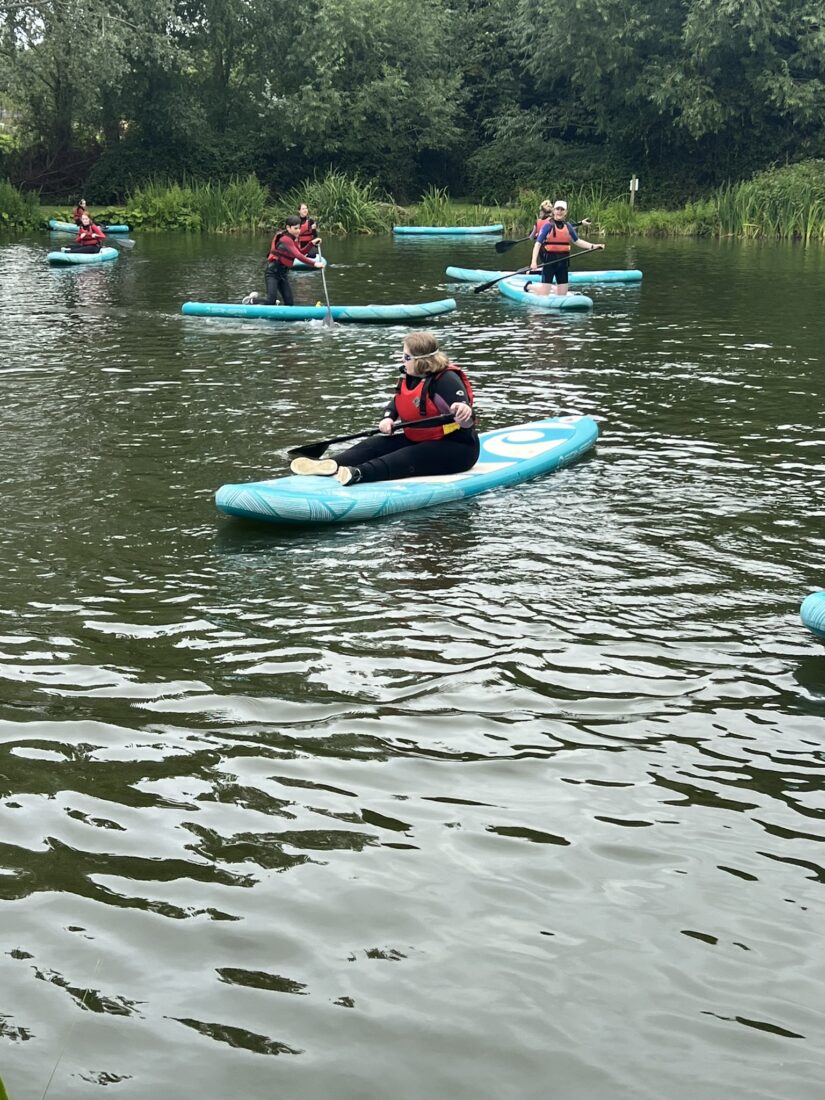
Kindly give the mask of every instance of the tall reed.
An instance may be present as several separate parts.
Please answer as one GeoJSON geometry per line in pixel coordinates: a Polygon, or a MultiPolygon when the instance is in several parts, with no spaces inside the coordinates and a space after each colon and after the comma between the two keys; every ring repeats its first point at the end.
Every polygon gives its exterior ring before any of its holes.
{"type": "Polygon", "coordinates": [[[28,228],[35,227],[41,219],[38,196],[33,192],[24,192],[13,185],[7,180],[0,180],[0,225],[28,228]]]}
{"type": "Polygon", "coordinates": [[[323,176],[309,179],[285,194],[276,202],[273,213],[277,222],[296,212],[300,204],[305,202],[318,224],[320,233],[344,234],[353,233],[369,234],[388,231],[398,219],[399,209],[396,204],[382,195],[373,183],[332,169],[323,176]]]}
{"type": "Polygon", "coordinates": [[[178,229],[220,232],[255,229],[266,220],[267,192],[254,175],[232,179],[227,182],[215,181],[195,181],[179,183],[156,179],[137,188],[129,195],[126,206],[126,216],[130,224],[147,228],[170,230],[178,229]]]}

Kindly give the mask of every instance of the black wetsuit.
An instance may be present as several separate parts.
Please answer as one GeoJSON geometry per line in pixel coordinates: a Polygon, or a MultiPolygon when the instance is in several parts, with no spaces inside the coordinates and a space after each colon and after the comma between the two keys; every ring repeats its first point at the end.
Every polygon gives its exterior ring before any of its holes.
{"type": "MultiPolygon", "coordinates": [[[[341,454],[335,456],[339,465],[358,469],[361,483],[410,477],[463,472],[473,466],[478,458],[480,446],[476,429],[471,426],[453,431],[439,439],[416,442],[410,441],[402,431],[390,436],[381,435],[372,437],[349,448],[341,454]]],[[[438,396],[449,406],[458,401],[467,403],[467,393],[461,376],[449,369],[436,378],[429,393],[431,397],[438,396]]],[[[401,384],[413,390],[419,385],[421,378],[404,375],[401,384]]],[[[398,419],[394,397],[384,410],[383,417],[398,419]]]]}

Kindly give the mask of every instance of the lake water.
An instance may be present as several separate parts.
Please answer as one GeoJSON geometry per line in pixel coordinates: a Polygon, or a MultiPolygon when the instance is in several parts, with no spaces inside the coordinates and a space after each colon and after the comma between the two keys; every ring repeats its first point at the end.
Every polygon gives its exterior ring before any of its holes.
{"type": "MultiPolygon", "coordinates": [[[[198,1100],[812,1100],[825,1080],[825,859],[825,648],[799,624],[800,599],[825,585],[822,250],[771,244],[609,240],[607,251],[577,266],[642,267],[643,284],[593,287],[593,313],[546,315],[445,280],[445,265],[500,267],[491,240],[327,240],[332,303],[425,301],[455,295],[459,310],[432,322],[445,350],[471,374],[486,429],[555,414],[588,413],[600,421],[601,441],[589,459],[528,485],[372,524],[287,530],[235,523],[214,511],[216,487],[283,470],[287,446],[370,427],[395,383],[404,328],[182,318],[183,300],[231,301],[262,284],[265,237],[144,236],[114,264],[77,270],[48,270],[46,235],[0,241],[0,476],[4,529],[0,555],[0,1070],[13,1100],[49,1097],[198,1100]]],[[[297,302],[324,300],[319,274],[295,275],[297,302]]]]}

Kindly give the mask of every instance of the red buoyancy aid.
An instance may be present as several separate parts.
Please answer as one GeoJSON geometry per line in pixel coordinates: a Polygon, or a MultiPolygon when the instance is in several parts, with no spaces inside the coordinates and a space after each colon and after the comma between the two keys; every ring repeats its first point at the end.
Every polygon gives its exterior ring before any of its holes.
{"type": "Polygon", "coordinates": [[[317,226],[314,220],[310,216],[301,220],[300,229],[298,240],[298,245],[301,250],[305,252],[307,251],[316,235],[317,226]]]}
{"type": "Polygon", "coordinates": [[[86,227],[79,225],[75,243],[86,246],[103,243],[105,235],[101,229],[93,223],[86,227]]]}
{"type": "Polygon", "coordinates": [[[566,222],[560,227],[550,218],[548,221],[550,227],[542,247],[546,253],[551,253],[555,254],[564,253],[569,254],[571,250],[572,240],[568,226],[566,222]]]}
{"type": "Polygon", "coordinates": [[[287,268],[291,268],[296,260],[303,258],[301,252],[292,236],[285,229],[275,234],[272,241],[267,259],[271,263],[276,261],[287,268]]]}
{"type": "Polygon", "coordinates": [[[72,216],[75,223],[79,225],[82,215],[89,212],[83,207],[77,206],[74,211],[72,216]]]}
{"type": "Polygon", "coordinates": [[[532,239],[536,240],[543,227],[552,219],[548,217],[549,218],[539,218],[537,219],[533,230],[531,234],[532,239]]]}
{"type": "MultiPolygon", "coordinates": [[[[448,370],[458,375],[464,384],[467,404],[473,405],[472,385],[464,371],[453,362],[443,372],[423,376],[415,388],[409,390],[404,378],[400,378],[395,395],[395,408],[399,418],[404,421],[449,414],[449,408],[441,397],[431,395],[430,391],[434,382],[448,370]]],[[[412,442],[421,442],[427,440],[438,440],[460,428],[457,422],[423,428],[404,428],[404,435],[412,442]]]]}

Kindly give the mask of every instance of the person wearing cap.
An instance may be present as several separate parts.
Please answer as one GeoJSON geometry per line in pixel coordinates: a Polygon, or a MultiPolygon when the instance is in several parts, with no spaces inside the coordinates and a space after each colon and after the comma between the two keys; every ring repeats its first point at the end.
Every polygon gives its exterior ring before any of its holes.
{"type": "Polygon", "coordinates": [[[394,394],[385,407],[377,425],[379,433],[350,447],[335,458],[317,459],[297,456],[290,465],[292,473],[301,475],[334,476],[343,485],[407,478],[460,473],[470,469],[478,460],[480,445],[474,419],[472,386],[465,373],[440,350],[435,336],[429,332],[412,332],[404,339],[399,380],[394,394]],[[450,418],[447,423],[432,425],[431,418],[450,418]],[[404,422],[403,432],[394,433],[398,421],[404,422]],[[425,426],[417,427],[414,422],[420,418],[425,426]]]}
{"type": "Polygon", "coordinates": [[[552,294],[565,295],[568,291],[569,260],[572,244],[586,251],[604,249],[604,244],[592,244],[577,235],[574,224],[566,220],[568,211],[567,203],[562,200],[555,200],[550,217],[541,228],[536,238],[530,267],[541,269],[541,282],[527,282],[524,287],[525,292],[546,295],[552,294]]]}

